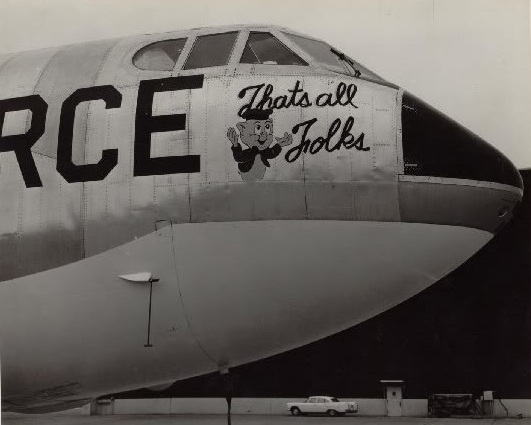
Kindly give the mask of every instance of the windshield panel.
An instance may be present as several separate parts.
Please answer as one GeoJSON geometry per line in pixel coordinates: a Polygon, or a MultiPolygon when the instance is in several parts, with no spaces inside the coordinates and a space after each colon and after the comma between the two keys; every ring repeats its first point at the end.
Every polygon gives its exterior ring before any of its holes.
{"type": "Polygon", "coordinates": [[[218,66],[225,66],[229,61],[230,56],[237,37],[237,32],[229,32],[219,34],[205,35],[197,37],[191,52],[187,59],[183,69],[187,70],[189,69],[204,68],[218,66]]]}
{"type": "Polygon", "coordinates": [[[309,65],[292,52],[271,34],[266,32],[251,32],[248,39],[247,43],[241,58],[240,63],[253,64],[293,65],[304,66],[309,65]]]}
{"type": "Polygon", "coordinates": [[[330,46],[323,42],[306,38],[292,34],[285,33],[288,37],[317,61],[325,64],[338,70],[338,72],[345,72],[345,68],[341,64],[338,57],[331,52],[330,46]]]}
{"type": "Polygon", "coordinates": [[[183,49],[187,39],[183,38],[181,39],[165,40],[153,43],[140,49],[133,57],[133,64],[138,68],[143,70],[162,71],[172,71],[183,49]]]}
{"type": "Polygon", "coordinates": [[[301,48],[313,57],[317,61],[325,65],[329,68],[333,70],[344,74],[357,76],[382,81],[386,81],[376,74],[352,59],[328,45],[327,43],[288,33],[283,33],[301,48]]]}

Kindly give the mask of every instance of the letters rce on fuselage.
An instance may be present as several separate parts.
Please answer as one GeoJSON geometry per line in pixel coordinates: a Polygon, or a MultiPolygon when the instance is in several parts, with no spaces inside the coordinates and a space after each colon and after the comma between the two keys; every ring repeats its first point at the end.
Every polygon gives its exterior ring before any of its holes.
{"type": "MultiPolygon", "coordinates": [[[[186,129],[186,114],[152,115],[152,106],[155,93],[161,92],[203,88],[204,75],[194,75],[141,81],[139,85],[135,121],[134,156],[134,176],[142,176],[200,172],[200,155],[170,156],[151,158],[151,133],[181,130],[186,129]]],[[[45,132],[48,105],[41,95],[33,95],[0,100],[0,152],[14,152],[27,188],[43,186],[31,151],[32,147],[45,132]],[[2,131],[7,112],[31,111],[31,123],[26,133],[22,134],[4,136],[2,131]]],[[[77,165],[72,162],[73,131],[76,109],[79,103],[103,99],[106,109],[121,108],[122,94],[112,84],[77,89],[62,103],[59,126],[57,152],[57,170],[68,183],[103,180],[118,163],[118,149],[104,149],[99,163],[94,164],[77,165]]]]}

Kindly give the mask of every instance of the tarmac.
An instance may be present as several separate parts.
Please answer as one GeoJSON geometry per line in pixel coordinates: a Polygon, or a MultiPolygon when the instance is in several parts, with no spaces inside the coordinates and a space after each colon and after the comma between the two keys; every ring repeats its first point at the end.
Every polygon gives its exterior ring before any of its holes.
{"type": "MultiPolygon", "coordinates": [[[[346,424],[353,425],[453,425],[489,425],[493,424],[502,425],[531,425],[531,418],[483,419],[457,418],[423,418],[401,417],[397,418],[381,417],[361,417],[357,416],[335,417],[312,416],[294,417],[283,415],[232,415],[231,421],[232,425],[310,425],[325,424],[342,425],[346,424]]],[[[124,415],[90,416],[56,414],[32,415],[2,414],[2,425],[112,425],[116,424],[125,425],[143,425],[147,423],[158,425],[224,425],[228,423],[225,415],[124,415]]]]}

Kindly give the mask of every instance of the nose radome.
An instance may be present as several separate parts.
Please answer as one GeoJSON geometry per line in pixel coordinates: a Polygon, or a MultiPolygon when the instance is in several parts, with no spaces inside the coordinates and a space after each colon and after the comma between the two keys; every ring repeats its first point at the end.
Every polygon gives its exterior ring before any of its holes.
{"type": "Polygon", "coordinates": [[[402,99],[402,141],[404,172],[399,178],[399,195],[401,222],[426,223],[455,226],[479,229],[494,234],[510,221],[514,209],[521,199],[523,191],[523,181],[516,167],[499,151],[473,133],[411,94],[404,92],[402,99]]]}
{"type": "Polygon", "coordinates": [[[467,129],[408,92],[404,92],[402,100],[402,138],[404,162],[404,174],[414,176],[425,176],[453,178],[498,183],[512,186],[523,190],[523,181],[516,167],[499,151],[467,129]]]}

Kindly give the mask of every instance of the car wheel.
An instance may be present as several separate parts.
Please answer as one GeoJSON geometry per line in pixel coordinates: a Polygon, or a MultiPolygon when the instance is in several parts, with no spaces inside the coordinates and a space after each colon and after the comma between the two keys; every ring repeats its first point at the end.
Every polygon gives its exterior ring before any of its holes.
{"type": "Polygon", "coordinates": [[[294,416],[300,416],[301,414],[301,413],[300,409],[296,407],[292,407],[291,410],[291,414],[294,416]]]}
{"type": "Polygon", "coordinates": [[[335,410],[328,410],[328,412],[327,412],[330,417],[333,417],[338,415],[338,412],[335,410]]]}

